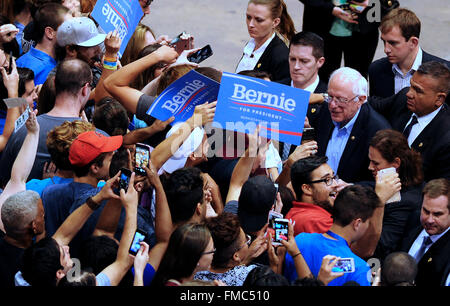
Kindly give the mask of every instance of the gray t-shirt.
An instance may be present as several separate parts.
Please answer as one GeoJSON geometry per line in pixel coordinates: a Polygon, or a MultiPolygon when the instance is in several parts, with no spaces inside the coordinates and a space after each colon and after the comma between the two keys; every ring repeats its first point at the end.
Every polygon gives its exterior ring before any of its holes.
{"type": "MultiPolygon", "coordinates": [[[[42,114],[36,118],[40,126],[39,136],[39,140],[35,162],[28,178],[28,180],[33,179],[42,179],[42,172],[45,162],[51,160],[46,144],[47,134],[55,127],[60,125],[66,121],[72,121],[79,120],[82,118],[74,117],[54,117],[46,114],[42,114]]],[[[0,166],[1,172],[0,177],[5,184],[10,178],[12,167],[15,160],[20,150],[27,133],[26,127],[24,124],[19,130],[12,134],[2,155],[0,161],[0,166]]]]}

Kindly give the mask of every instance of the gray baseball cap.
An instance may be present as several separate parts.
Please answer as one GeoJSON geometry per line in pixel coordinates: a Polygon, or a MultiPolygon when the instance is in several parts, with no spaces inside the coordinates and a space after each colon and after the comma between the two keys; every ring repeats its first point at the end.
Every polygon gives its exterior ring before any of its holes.
{"type": "Polygon", "coordinates": [[[86,17],[76,17],[70,19],[66,21],[58,28],[57,33],[57,42],[59,46],[64,47],[70,45],[74,45],[86,47],[92,47],[100,44],[105,41],[106,34],[100,34],[94,22],[90,18],[86,17]]]}

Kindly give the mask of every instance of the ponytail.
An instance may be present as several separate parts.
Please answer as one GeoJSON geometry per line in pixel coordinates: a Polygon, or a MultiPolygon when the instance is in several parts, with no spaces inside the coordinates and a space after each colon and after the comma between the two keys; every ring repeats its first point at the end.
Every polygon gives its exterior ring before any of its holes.
{"type": "Polygon", "coordinates": [[[281,4],[282,10],[280,18],[280,23],[277,29],[279,33],[286,37],[289,41],[290,41],[296,33],[295,27],[294,23],[287,10],[287,6],[285,2],[282,0],[280,0],[281,4]]]}

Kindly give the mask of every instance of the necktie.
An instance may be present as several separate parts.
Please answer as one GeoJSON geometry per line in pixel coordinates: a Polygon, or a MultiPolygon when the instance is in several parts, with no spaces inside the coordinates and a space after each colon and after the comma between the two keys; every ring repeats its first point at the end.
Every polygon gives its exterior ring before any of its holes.
{"type": "Polygon", "coordinates": [[[409,125],[407,126],[403,132],[403,133],[407,140],[409,136],[413,126],[418,123],[418,120],[415,114],[414,116],[413,114],[412,119],[409,125]]]}
{"type": "Polygon", "coordinates": [[[424,237],[423,236],[423,241],[421,246],[417,253],[416,252],[415,258],[417,263],[419,263],[419,262],[423,256],[427,247],[431,245],[433,243],[430,237],[428,236],[424,237]]]}
{"type": "Polygon", "coordinates": [[[289,157],[290,147],[291,149],[291,144],[285,143],[284,143],[281,159],[284,160],[285,160],[289,157]]]}

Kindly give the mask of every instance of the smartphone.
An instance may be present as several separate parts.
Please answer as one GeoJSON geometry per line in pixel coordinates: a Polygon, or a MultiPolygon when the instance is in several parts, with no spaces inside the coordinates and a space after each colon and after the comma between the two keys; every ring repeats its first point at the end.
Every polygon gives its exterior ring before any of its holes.
{"type": "Polygon", "coordinates": [[[315,129],[311,127],[312,128],[304,128],[303,130],[301,142],[303,143],[304,142],[311,141],[315,140],[316,136],[315,129]]]}
{"type": "Polygon", "coordinates": [[[118,195],[120,195],[120,189],[124,189],[126,192],[128,189],[128,187],[131,175],[131,171],[130,170],[125,168],[121,168],[121,172],[120,176],[119,187],[114,189],[114,192],[118,195]]]}
{"type": "Polygon", "coordinates": [[[338,272],[351,273],[355,272],[355,268],[354,259],[352,258],[342,258],[338,260],[337,260],[333,268],[332,267],[332,272],[338,272]]]}
{"type": "Polygon", "coordinates": [[[201,62],[213,55],[213,52],[210,46],[211,45],[206,45],[206,46],[196,52],[192,54],[187,57],[188,61],[199,64],[201,62]]]}
{"type": "Polygon", "coordinates": [[[138,175],[145,176],[146,174],[145,170],[143,169],[144,165],[145,167],[149,167],[150,153],[150,147],[147,145],[141,143],[137,143],[136,145],[135,156],[135,169],[136,175],[138,175]]]}
{"type": "Polygon", "coordinates": [[[168,44],[173,47],[178,54],[180,54],[185,50],[189,50],[193,48],[193,37],[185,32],[182,32],[168,44]]]}
{"type": "MultiPolygon", "coordinates": [[[[382,169],[378,171],[378,178],[380,181],[383,177],[385,175],[389,173],[396,173],[396,169],[393,167],[388,168],[382,169]]],[[[386,204],[388,203],[397,202],[401,201],[401,197],[400,192],[395,193],[390,199],[387,200],[386,204]]]]}
{"type": "Polygon", "coordinates": [[[288,239],[288,228],[289,220],[281,218],[276,218],[273,223],[273,228],[275,233],[273,237],[273,241],[272,244],[275,245],[281,245],[281,241],[283,240],[287,241],[288,239]]]}
{"type": "Polygon", "coordinates": [[[276,183],[274,183],[274,186],[276,190],[275,193],[275,198],[273,206],[274,204],[274,208],[276,208],[277,200],[277,196],[279,188],[279,185],[276,183]]]}
{"type": "Polygon", "coordinates": [[[147,235],[147,233],[141,230],[137,229],[134,235],[131,245],[129,249],[129,253],[135,256],[138,252],[141,246],[140,247],[140,242],[144,241],[147,235]]]}

